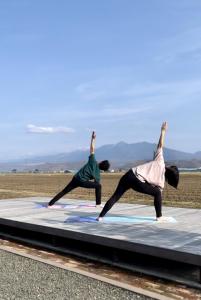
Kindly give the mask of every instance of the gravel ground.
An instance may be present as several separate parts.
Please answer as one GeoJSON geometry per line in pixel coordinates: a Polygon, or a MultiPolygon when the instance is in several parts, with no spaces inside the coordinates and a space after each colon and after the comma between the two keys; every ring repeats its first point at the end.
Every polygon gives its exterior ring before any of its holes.
{"type": "Polygon", "coordinates": [[[143,300],[152,298],[139,295],[134,293],[90,278],[79,274],[58,268],[20,256],[4,251],[0,251],[0,300],[10,300],[14,299],[25,300],[34,300],[38,299],[51,300],[72,300],[76,299],[83,300],[101,300],[108,299],[123,300],[138,299],[143,300]]]}

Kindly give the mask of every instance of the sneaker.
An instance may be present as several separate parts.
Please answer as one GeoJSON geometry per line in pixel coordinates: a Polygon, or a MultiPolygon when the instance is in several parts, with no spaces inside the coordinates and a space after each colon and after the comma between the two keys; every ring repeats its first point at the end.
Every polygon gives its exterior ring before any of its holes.
{"type": "Polygon", "coordinates": [[[99,204],[95,206],[98,208],[103,208],[105,206],[103,204],[99,204]]]}
{"type": "Polygon", "coordinates": [[[156,221],[160,223],[170,222],[172,219],[171,217],[167,217],[161,216],[162,217],[156,218],[156,221]]]}
{"type": "Polygon", "coordinates": [[[103,219],[102,217],[98,217],[97,216],[96,221],[100,222],[104,220],[103,219]]]}

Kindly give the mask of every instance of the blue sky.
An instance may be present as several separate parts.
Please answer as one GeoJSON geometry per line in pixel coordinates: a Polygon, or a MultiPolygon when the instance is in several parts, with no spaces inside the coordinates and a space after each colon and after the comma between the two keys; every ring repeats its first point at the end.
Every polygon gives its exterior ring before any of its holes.
{"type": "Polygon", "coordinates": [[[32,155],[67,152],[88,147],[91,129],[97,131],[97,147],[105,144],[123,141],[131,143],[143,141],[157,142],[162,121],[168,121],[169,127],[166,138],[166,147],[192,152],[201,150],[201,120],[200,116],[201,106],[201,1],[149,0],[57,0],[0,0],[0,99],[1,103],[0,116],[0,133],[1,139],[0,160],[32,155]]]}

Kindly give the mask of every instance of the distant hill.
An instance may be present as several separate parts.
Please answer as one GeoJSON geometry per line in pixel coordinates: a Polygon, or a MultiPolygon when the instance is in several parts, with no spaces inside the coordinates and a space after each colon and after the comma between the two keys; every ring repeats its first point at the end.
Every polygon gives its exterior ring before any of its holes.
{"type": "Polygon", "coordinates": [[[201,151],[199,151],[195,153],[194,156],[195,159],[201,159],[201,151]]]}
{"type": "MultiPolygon", "coordinates": [[[[0,170],[5,171],[9,171],[15,168],[18,170],[31,170],[35,169],[44,170],[73,169],[78,169],[88,158],[89,154],[89,150],[78,150],[73,152],[51,155],[32,157],[26,159],[20,160],[10,161],[6,163],[0,163],[0,170]]],[[[124,142],[120,142],[116,144],[111,144],[102,146],[96,149],[96,159],[99,160],[107,159],[111,161],[112,165],[112,168],[116,168],[124,166],[130,166],[134,165],[139,162],[147,161],[152,159],[156,148],[156,144],[152,143],[145,142],[135,143],[129,144],[124,142]]],[[[201,151],[194,153],[189,153],[176,150],[168,148],[164,148],[164,154],[165,160],[173,163],[177,161],[177,165],[193,167],[201,167],[201,151]]]]}
{"type": "MultiPolygon", "coordinates": [[[[116,144],[111,144],[102,146],[96,149],[96,157],[98,160],[107,159],[118,162],[123,162],[139,160],[149,160],[153,158],[153,155],[156,148],[156,144],[152,143],[145,142],[135,143],[129,144],[124,142],[120,142],[116,144]]],[[[80,161],[87,160],[89,154],[89,150],[78,150],[73,152],[51,155],[32,157],[25,159],[21,160],[17,160],[14,162],[27,163],[42,163],[49,162],[53,163],[72,162],[76,162],[80,161]]],[[[194,154],[180,151],[167,148],[164,148],[164,155],[166,160],[180,160],[201,159],[201,151],[194,154]]]]}

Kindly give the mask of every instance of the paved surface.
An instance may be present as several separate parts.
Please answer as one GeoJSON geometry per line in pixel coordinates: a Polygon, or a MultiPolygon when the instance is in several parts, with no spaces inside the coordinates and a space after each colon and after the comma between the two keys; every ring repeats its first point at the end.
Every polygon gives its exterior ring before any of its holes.
{"type": "Polygon", "coordinates": [[[4,218],[39,225],[89,234],[93,236],[98,236],[107,237],[114,240],[128,241],[138,243],[142,245],[156,246],[160,248],[180,251],[186,253],[196,254],[201,256],[201,210],[197,209],[189,209],[168,207],[164,207],[163,214],[166,216],[172,217],[178,222],[174,223],[162,223],[158,224],[154,219],[154,206],[126,204],[117,203],[108,214],[109,217],[113,216],[116,220],[111,223],[103,222],[84,222],[79,220],[76,222],[67,221],[75,217],[82,217],[86,218],[91,217],[95,218],[99,214],[100,210],[95,207],[91,201],[70,200],[64,199],[57,203],[63,205],[62,208],[53,208],[49,209],[43,206],[48,202],[49,198],[21,198],[23,199],[0,200],[0,218],[4,218]],[[126,217],[135,217],[135,221],[131,222],[125,222],[126,217]],[[122,223],[119,217],[124,217],[124,221],[122,223]],[[142,222],[147,216],[148,218],[147,222],[142,222]]]}
{"type": "Polygon", "coordinates": [[[154,299],[149,297],[140,295],[88,277],[69,271],[55,267],[10,253],[4,251],[0,251],[0,300],[34,300],[38,299],[43,300],[85,300],[108,300],[112,299],[130,300],[141,299],[143,300],[154,299]]]}
{"type": "MultiPolygon", "coordinates": [[[[58,202],[61,206],[49,209],[44,205],[48,202],[49,198],[23,198],[21,199],[0,200],[0,218],[22,222],[35,225],[41,225],[50,228],[60,229],[77,233],[85,233],[91,236],[91,239],[98,237],[108,238],[114,241],[137,243],[143,246],[151,246],[166,249],[179,251],[184,253],[195,254],[201,257],[201,210],[164,207],[164,215],[175,218],[176,223],[166,223],[160,224],[154,221],[154,207],[152,206],[125,204],[117,203],[107,216],[113,217],[113,221],[109,223],[105,222],[92,222],[81,221],[69,222],[69,219],[76,218],[94,218],[99,214],[100,210],[95,207],[91,201],[85,201],[66,199],[58,202]]],[[[49,266],[0,251],[0,300],[13,299],[104,299],[147,299],[123,290],[86,277],[49,266]]]]}
{"type": "Polygon", "coordinates": [[[128,290],[137,293],[156,299],[164,300],[168,300],[172,299],[176,300],[180,299],[187,300],[201,300],[201,290],[189,288],[185,285],[154,278],[156,277],[147,276],[137,273],[127,271],[116,267],[85,259],[82,259],[66,255],[61,255],[57,253],[48,251],[44,251],[44,249],[36,249],[36,248],[0,239],[0,249],[36,260],[38,260],[51,265],[84,275],[88,277],[97,279],[104,282],[109,283],[114,282],[112,284],[121,288],[123,287],[128,290]]]}

